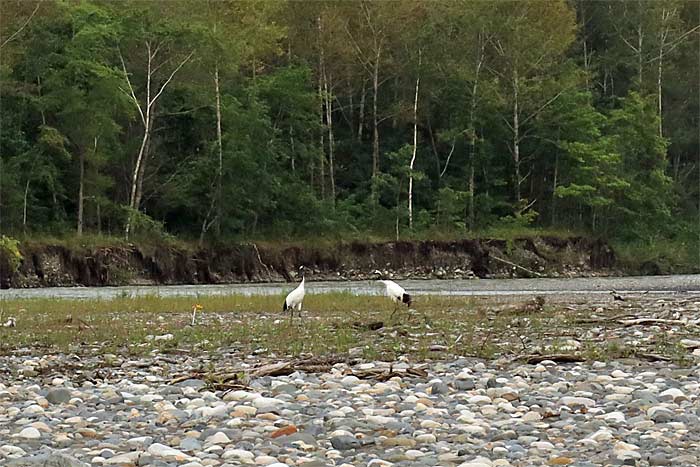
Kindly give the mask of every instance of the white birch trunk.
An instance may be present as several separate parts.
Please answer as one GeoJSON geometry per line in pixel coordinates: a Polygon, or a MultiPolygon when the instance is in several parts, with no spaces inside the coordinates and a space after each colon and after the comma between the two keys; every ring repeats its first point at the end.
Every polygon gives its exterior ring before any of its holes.
{"type": "Polygon", "coordinates": [[[214,76],[216,100],[216,122],[217,138],[218,160],[217,186],[216,201],[217,205],[216,224],[216,234],[221,235],[221,222],[223,205],[222,196],[223,164],[222,122],[221,109],[221,100],[219,80],[219,68],[218,63],[215,66],[215,72],[214,76]]]}
{"type": "Polygon", "coordinates": [[[84,174],[85,158],[84,151],[80,148],[79,161],[79,182],[78,205],[77,234],[77,236],[82,236],[83,230],[83,222],[84,200],[84,174]]]}
{"type": "Polygon", "coordinates": [[[131,82],[123,57],[119,54],[124,75],[129,88],[129,95],[138,111],[142,122],[144,131],[141,143],[132,172],[129,202],[130,210],[125,228],[125,235],[128,240],[131,233],[133,221],[133,212],[139,209],[143,190],[143,181],[150,142],[152,127],[155,116],[156,104],[159,98],[177,73],[193,56],[194,51],[185,57],[172,71],[166,80],[159,86],[153,89],[154,74],[167,60],[159,64],[153,65],[161,47],[157,44],[154,51],[151,41],[146,41],[147,60],[146,87],[145,101],[141,102],[137,97],[131,82]]]}
{"type": "Polygon", "coordinates": [[[476,137],[475,118],[478,95],[478,87],[481,69],[484,62],[486,42],[482,32],[479,36],[481,45],[477,61],[471,99],[469,123],[470,141],[468,193],[469,193],[468,208],[468,226],[470,230],[474,230],[475,216],[475,205],[474,201],[475,191],[475,170],[476,148],[476,137]]]}
{"type": "Polygon", "coordinates": [[[519,82],[517,68],[514,70],[513,85],[513,113],[512,117],[513,121],[512,127],[513,137],[513,156],[515,172],[515,192],[516,202],[521,201],[521,183],[522,181],[520,171],[520,148],[519,144],[520,140],[519,133],[519,82]]]}
{"type": "Polygon", "coordinates": [[[333,107],[333,101],[331,95],[331,90],[329,85],[329,81],[326,69],[324,64],[323,74],[325,103],[326,121],[328,137],[329,172],[331,195],[331,200],[335,203],[336,192],[335,185],[334,162],[334,140],[332,115],[333,107]]]}
{"type": "Polygon", "coordinates": [[[357,140],[360,141],[362,140],[364,126],[365,112],[366,90],[366,82],[363,78],[362,84],[362,88],[359,109],[359,120],[357,134],[357,140]]]}
{"type": "MultiPolygon", "coordinates": [[[[84,218],[84,185],[85,163],[85,154],[83,150],[80,150],[79,161],[79,183],[78,206],[77,235],[81,236],[83,232],[84,218]]],[[[94,137],[93,158],[96,154],[98,137],[94,137]]]]}
{"type": "Polygon", "coordinates": [[[418,113],[417,115],[419,92],[421,56],[421,51],[419,48],[418,59],[418,70],[415,88],[413,112],[413,145],[412,156],[409,167],[408,201],[409,229],[413,230],[413,171],[417,153],[417,135],[418,113]]]}
{"type": "Polygon", "coordinates": [[[638,71],[639,89],[640,93],[642,92],[643,78],[643,29],[641,23],[638,27],[638,44],[637,48],[638,64],[638,71]]]}
{"type": "Polygon", "coordinates": [[[379,142],[378,119],[378,102],[379,74],[379,69],[381,53],[381,48],[377,48],[374,63],[372,80],[373,78],[373,129],[372,152],[372,177],[373,179],[379,174],[379,142]]]}
{"type": "Polygon", "coordinates": [[[23,231],[27,232],[26,231],[27,223],[27,211],[28,193],[30,184],[30,180],[28,177],[25,187],[23,201],[23,231]]]}
{"type": "MultiPolygon", "coordinates": [[[[323,92],[323,76],[325,63],[324,62],[324,49],[322,39],[322,20],[320,14],[317,18],[318,35],[319,57],[318,82],[318,93],[320,104],[320,114],[321,126],[323,129],[325,116],[324,105],[325,107],[325,98],[323,92]]],[[[319,160],[320,166],[320,181],[321,197],[325,199],[325,131],[322,129],[320,133],[320,156],[319,160]]]]}
{"type": "Polygon", "coordinates": [[[558,185],[558,175],[559,155],[558,151],[555,156],[555,161],[553,177],[552,192],[552,199],[551,203],[552,205],[551,220],[551,224],[554,225],[556,221],[556,189],[558,185]]]}

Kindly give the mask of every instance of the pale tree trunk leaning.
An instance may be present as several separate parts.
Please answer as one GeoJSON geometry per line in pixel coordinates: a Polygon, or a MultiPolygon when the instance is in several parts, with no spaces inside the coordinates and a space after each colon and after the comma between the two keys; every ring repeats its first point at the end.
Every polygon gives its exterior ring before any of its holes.
{"type": "MultiPolygon", "coordinates": [[[[381,45],[376,50],[372,80],[373,78],[373,126],[372,149],[372,179],[374,180],[379,173],[379,151],[378,108],[379,71],[379,64],[381,56],[381,45]]],[[[376,199],[376,193],[372,197],[376,199]]],[[[374,184],[372,190],[375,191],[374,184]]]]}
{"type": "MultiPolygon", "coordinates": [[[[77,235],[81,236],[83,232],[84,220],[84,185],[85,163],[85,155],[84,150],[81,149],[79,155],[79,183],[78,206],[77,235]]],[[[98,139],[97,137],[94,138],[93,153],[93,157],[96,155],[98,139]]]]}
{"type": "Polygon", "coordinates": [[[413,112],[413,143],[412,156],[410,161],[409,170],[408,199],[409,228],[413,230],[413,171],[417,153],[417,144],[418,108],[419,89],[420,81],[420,71],[422,51],[419,48],[418,59],[418,70],[416,79],[413,112]]]}
{"type": "Polygon", "coordinates": [[[555,226],[556,220],[556,191],[558,184],[559,157],[558,151],[555,156],[555,161],[553,177],[552,190],[552,199],[551,224],[555,226]]]}
{"type": "Polygon", "coordinates": [[[24,192],[23,203],[23,231],[26,232],[27,222],[27,211],[28,195],[30,184],[30,180],[28,177],[26,184],[24,192]]]}
{"type": "Polygon", "coordinates": [[[123,71],[129,89],[128,93],[139,113],[143,127],[143,135],[141,143],[132,172],[129,200],[129,206],[130,210],[125,228],[125,235],[128,240],[132,229],[133,219],[133,213],[139,209],[143,190],[143,181],[150,142],[157,101],[180,69],[192,58],[194,51],[189,53],[172,71],[166,80],[160,85],[154,84],[154,73],[168,61],[158,64],[154,64],[162,44],[156,44],[154,48],[151,41],[146,41],[147,59],[146,82],[146,92],[145,101],[141,102],[138,98],[131,83],[125,63],[120,51],[119,55],[123,71]]]}
{"type": "Polygon", "coordinates": [[[514,163],[515,191],[516,202],[521,201],[521,185],[522,181],[520,170],[520,140],[519,101],[519,82],[517,68],[514,70],[513,83],[513,109],[512,122],[513,144],[513,150],[512,154],[514,163]]]}
{"type": "Polygon", "coordinates": [[[364,124],[365,112],[366,88],[366,81],[364,78],[362,82],[362,87],[359,108],[359,118],[357,134],[357,140],[360,141],[362,140],[364,124]]]}
{"type": "Polygon", "coordinates": [[[657,110],[659,118],[659,136],[663,137],[663,109],[662,105],[663,85],[663,71],[664,59],[668,54],[685,40],[692,33],[700,29],[700,25],[694,27],[673,40],[669,40],[669,36],[671,31],[671,21],[678,16],[678,9],[670,9],[662,8],[661,13],[661,26],[659,30],[659,43],[657,61],[658,59],[657,70],[657,110]]]}
{"type": "MultiPolygon", "coordinates": [[[[323,91],[323,72],[325,65],[325,61],[322,35],[323,31],[321,14],[317,18],[318,37],[319,57],[318,82],[318,93],[320,105],[320,120],[321,126],[323,129],[325,123],[325,114],[324,109],[325,99],[323,91]]],[[[321,198],[325,198],[325,132],[322,130],[320,133],[320,179],[321,198]]]]}
{"type": "Polygon", "coordinates": [[[77,236],[82,236],[83,231],[84,201],[84,185],[85,159],[84,150],[80,148],[79,153],[79,182],[78,205],[77,232],[77,236]]]}
{"type": "Polygon", "coordinates": [[[335,203],[336,192],[334,168],[334,145],[333,122],[332,115],[333,109],[332,88],[329,84],[329,78],[324,64],[323,74],[326,120],[328,135],[329,176],[330,180],[331,198],[332,202],[335,203]]]}
{"type": "Polygon", "coordinates": [[[470,142],[468,191],[469,195],[468,204],[468,220],[467,224],[470,230],[474,230],[475,216],[475,204],[474,200],[475,192],[475,170],[476,148],[476,129],[475,125],[476,117],[476,110],[478,98],[478,87],[481,69],[483,65],[485,54],[486,41],[483,32],[479,34],[479,43],[480,41],[479,54],[476,63],[474,79],[472,90],[469,121],[469,134],[470,142]]]}
{"type": "MultiPolygon", "coordinates": [[[[328,157],[331,201],[335,204],[335,195],[334,152],[334,145],[333,122],[332,115],[333,111],[332,88],[332,84],[329,84],[330,79],[326,68],[325,51],[323,44],[323,26],[321,14],[317,17],[318,33],[319,57],[319,96],[321,99],[321,120],[322,126],[325,115],[326,130],[328,134],[328,157]]],[[[325,159],[325,151],[322,131],[321,148],[322,146],[322,158],[325,159]]]]}
{"type": "MultiPolygon", "coordinates": [[[[615,25],[616,32],[628,48],[633,51],[637,58],[638,91],[642,93],[643,75],[643,70],[644,60],[643,56],[644,30],[641,21],[636,28],[636,44],[633,44],[634,38],[628,39],[615,25]]],[[[609,6],[609,12],[613,11],[611,6],[609,6]]]]}
{"type": "MultiPolygon", "coordinates": [[[[363,51],[354,37],[346,27],[346,32],[353,45],[353,49],[372,82],[372,146],[371,199],[375,205],[377,201],[376,178],[379,174],[380,159],[379,142],[379,127],[378,103],[380,82],[379,78],[380,68],[385,38],[385,34],[380,25],[375,24],[375,20],[366,2],[362,2],[361,7],[367,26],[371,34],[371,50],[363,51]]],[[[360,105],[360,120],[358,128],[358,140],[361,140],[364,121],[365,92],[365,84],[363,79],[363,90],[360,105]]]]}
{"type": "Polygon", "coordinates": [[[216,201],[217,205],[216,222],[216,232],[219,236],[221,232],[222,204],[222,190],[223,168],[223,155],[222,132],[221,100],[219,80],[219,71],[218,62],[216,63],[214,76],[216,99],[216,122],[217,138],[218,160],[217,186],[216,201]]]}
{"type": "Polygon", "coordinates": [[[36,14],[38,10],[42,3],[42,1],[38,1],[34,9],[30,15],[24,23],[12,34],[0,44],[0,50],[9,43],[18,37],[31,21],[36,14]]]}

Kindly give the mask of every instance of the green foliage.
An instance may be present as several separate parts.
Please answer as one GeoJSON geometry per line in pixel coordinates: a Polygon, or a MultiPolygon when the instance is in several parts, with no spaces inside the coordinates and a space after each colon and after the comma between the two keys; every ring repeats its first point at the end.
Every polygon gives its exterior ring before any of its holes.
{"type": "Polygon", "coordinates": [[[438,200],[437,204],[438,208],[436,215],[438,224],[442,227],[444,227],[458,231],[464,230],[465,226],[465,205],[470,193],[462,191],[457,191],[449,187],[443,187],[438,192],[438,200]]]}
{"type": "Polygon", "coordinates": [[[0,238],[0,253],[9,263],[11,273],[12,272],[16,271],[19,267],[23,258],[19,248],[20,244],[19,240],[3,235],[0,238]]]}
{"type": "MultiPolygon", "coordinates": [[[[0,136],[0,230],[59,235],[75,230],[80,185],[83,189],[85,232],[121,235],[129,213],[142,236],[215,239],[394,236],[396,231],[409,236],[572,229],[639,242],[675,237],[698,214],[697,121],[692,96],[697,94],[697,44],[683,35],[698,25],[690,4],[660,0],[647,8],[628,2],[578,2],[529,0],[512,3],[473,1],[366,3],[362,9],[347,3],[172,0],[168,2],[135,0],[70,2],[46,0],[19,35],[4,45],[0,74],[3,126],[0,136]],[[144,149],[143,196],[137,210],[126,210],[145,123],[134,101],[145,102],[151,49],[151,98],[157,96],[152,137],[144,149]],[[417,76],[420,80],[416,161],[412,171],[408,168],[413,154],[413,109],[417,76]],[[413,178],[413,232],[408,232],[408,179],[413,178]],[[373,174],[376,117],[379,173],[373,174]],[[645,33],[641,52],[631,47],[639,30],[645,33]],[[174,67],[191,54],[191,59],[173,74],[174,67]],[[473,211],[474,228],[467,232],[473,211]]],[[[25,23],[32,10],[20,2],[11,2],[4,8],[2,40],[25,23]]]]}
{"type": "Polygon", "coordinates": [[[154,240],[165,241],[171,240],[174,238],[165,231],[163,223],[155,220],[146,214],[138,210],[134,210],[124,207],[124,219],[131,215],[133,231],[139,238],[147,238],[152,241],[154,240]]]}

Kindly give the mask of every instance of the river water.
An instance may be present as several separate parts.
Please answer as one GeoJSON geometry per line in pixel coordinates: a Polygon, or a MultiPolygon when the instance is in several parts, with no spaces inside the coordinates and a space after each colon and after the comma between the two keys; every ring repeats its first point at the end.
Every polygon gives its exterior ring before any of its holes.
{"type": "MultiPolygon", "coordinates": [[[[504,279],[444,280],[406,280],[398,282],[411,294],[420,295],[432,294],[439,295],[472,296],[578,294],[609,293],[612,289],[622,293],[680,293],[685,292],[700,293],[700,275],[671,275],[667,276],[570,278],[504,279]]],[[[0,299],[27,298],[67,298],[88,299],[143,295],[170,296],[209,296],[238,294],[249,295],[273,295],[288,292],[295,285],[290,283],[263,283],[259,284],[143,286],[103,287],[61,287],[0,290],[0,299]]],[[[375,281],[307,281],[306,286],[307,293],[345,292],[357,295],[376,295],[385,293],[383,286],[375,281]]]]}

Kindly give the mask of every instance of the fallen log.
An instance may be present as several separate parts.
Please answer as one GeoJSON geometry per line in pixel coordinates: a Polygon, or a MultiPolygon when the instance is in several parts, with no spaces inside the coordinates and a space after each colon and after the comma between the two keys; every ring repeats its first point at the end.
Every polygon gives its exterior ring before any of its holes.
{"type": "Polygon", "coordinates": [[[663,355],[651,353],[635,353],[634,355],[637,357],[653,362],[660,361],[668,362],[672,361],[672,359],[663,355]]]}
{"type": "Polygon", "coordinates": [[[537,277],[542,277],[542,274],[536,272],[528,269],[522,266],[504,259],[498,257],[492,254],[491,253],[490,257],[505,264],[507,264],[518,269],[520,269],[528,273],[537,277]]]}
{"type": "Polygon", "coordinates": [[[652,325],[659,324],[666,325],[697,326],[698,324],[693,321],[689,321],[674,319],[648,318],[636,318],[638,319],[623,320],[617,321],[621,324],[625,326],[644,325],[652,325]]]}
{"type": "Polygon", "coordinates": [[[394,377],[427,377],[428,375],[427,371],[420,367],[411,367],[403,369],[396,369],[390,366],[389,368],[373,368],[364,370],[356,369],[349,370],[346,374],[355,376],[361,379],[373,379],[381,382],[386,381],[394,377]]]}
{"type": "Polygon", "coordinates": [[[525,360],[529,364],[537,364],[547,360],[559,363],[566,363],[583,362],[587,359],[580,355],[576,354],[549,354],[547,355],[527,355],[519,357],[518,356],[518,360],[525,360]]]}
{"type": "Polygon", "coordinates": [[[213,382],[218,384],[234,382],[242,382],[234,384],[242,384],[253,378],[259,378],[267,376],[286,376],[297,371],[309,373],[320,373],[330,371],[333,365],[340,363],[355,363],[345,355],[334,355],[329,357],[317,358],[309,358],[266,364],[257,367],[234,369],[229,370],[225,373],[212,373],[199,370],[183,375],[178,375],[171,379],[170,384],[174,384],[189,379],[201,379],[208,382],[213,382]]]}

